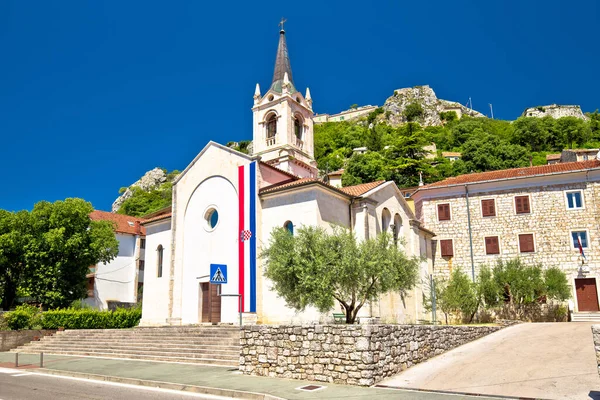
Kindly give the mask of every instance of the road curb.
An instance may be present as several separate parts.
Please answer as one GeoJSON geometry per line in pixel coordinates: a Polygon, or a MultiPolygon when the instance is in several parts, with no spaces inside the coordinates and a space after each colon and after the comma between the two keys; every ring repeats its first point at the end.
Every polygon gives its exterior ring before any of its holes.
{"type": "Polygon", "coordinates": [[[157,388],[173,390],[218,396],[249,400],[285,400],[287,399],[266,394],[236,390],[209,387],[174,383],[134,378],[128,378],[95,374],[49,369],[25,369],[29,372],[46,375],[54,375],[118,383],[157,388]]]}
{"type": "Polygon", "coordinates": [[[486,394],[476,393],[457,391],[439,390],[433,389],[425,389],[405,387],[394,386],[379,384],[371,386],[374,388],[387,389],[405,391],[413,391],[427,393],[434,393],[454,395],[458,395],[476,397],[481,397],[512,400],[516,399],[521,400],[549,400],[549,399],[514,396],[502,395],[486,394]]]}

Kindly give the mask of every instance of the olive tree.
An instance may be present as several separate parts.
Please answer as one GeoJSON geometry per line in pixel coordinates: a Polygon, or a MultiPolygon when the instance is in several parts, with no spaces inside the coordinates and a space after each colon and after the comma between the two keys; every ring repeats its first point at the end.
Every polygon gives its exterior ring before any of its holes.
{"type": "Polygon", "coordinates": [[[261,257],[265,260],[265,276],[272,281],[275,292],[284,299],[289,306],[300,311],[312,305],[322,312],[331,311],[338,302],[345,312],[347,323],[354,323],[359,311],[367,302],[378,299],[380,295],[393,291],[399,292],[403,297],[415,284],[418,277],[418,258],[408,258],[395,244],[390,235],[382,234],[373,239],[358,241],[352,232],[336,228],[331,234],[319,227],[303,227],[293,234],[282,228],[273,229],[268,247],[262,251],[261,257]]]}

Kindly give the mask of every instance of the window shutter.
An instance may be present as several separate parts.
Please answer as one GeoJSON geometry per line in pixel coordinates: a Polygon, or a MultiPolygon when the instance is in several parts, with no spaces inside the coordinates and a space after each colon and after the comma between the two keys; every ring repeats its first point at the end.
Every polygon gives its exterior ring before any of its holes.
{"type": "Polygon", "coordinates": [[[534,252],[534,245],[533,234],[521,234],[523,235],[519,235],[519,239],[520,251],[521,253],[528,252],[534,252]]]}
{"type": "Polygon", "coordinates": [[[450,205],[448,204],[438,204],[438,219],[439,221],[450,220],[450,205]]]}
{"type": "Polygon", "coordinates": [[[516,212],[517,214],[526,213],[530,213],[530,211],[529,196],[516,196],[515,199],[516,208],[516,212]]]}
{"type": "Polygon", "coordinates": [[[495,200],[491,199],[487,199],[489,200],[483,200],[481,201],[482,207],[482,215],[485,217],[491,216],[495,216],[496,215],[495,210],[495,200]]]}
{"type": "Polygon", "coordinates": [[[446,240],[442,240],[440,241],[441,251],[441,256],[444,257],[452,257],[453,255],[453,243],[452,239],[448,239],[446,240]]]}
{"type": "Polygon", "coordinates": [[[486,237],[485,240],[486,250],[486,254],[499,254],[499,240],[497,236],[492,236],[494,237],[486,237]]]}

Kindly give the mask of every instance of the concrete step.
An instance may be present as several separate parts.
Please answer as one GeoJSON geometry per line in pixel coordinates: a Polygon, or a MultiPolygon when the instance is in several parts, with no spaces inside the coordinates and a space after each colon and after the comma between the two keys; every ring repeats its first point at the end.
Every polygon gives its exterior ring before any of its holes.
{"type": "Polygon", "coordinates": [[[60,334],[79,333],[83,334],[102,333],[135,333],[170,334],[170,335],[188,333],[201,333],[224,334],[239,334],[240,330],[239,328],[217,328],[195,327],[182,327],[160,328],[141,328],[122,329],[68,329],[57,333],[60,334]]]}
{"type": "Polygon", "coordinates": [[[200,344],[209,345],[216,345],[239,346],[240,342],[239,338],[231,339],[233,338],[146,338],[144,337],[140,338],[136,337],[126,338],[95,338],[81,337],[63,336],[61,337],[52,337],[42,338],[41,341],[46,342],[69,342],[92,343],[114,342],[127,343],[144,343],[148,344],[171,343],[175,344],[180,343],[200,344]]]}
{"type": "MultiPolygon", "coordinates": [[[[209,357],[201,358],[197,358],[186,356],[181,357],[173,356],[142,355],[126,353],[86,352],[62,351],[49,351],[43,353],[47,354],[64,355],[82,356],[108,358],[115,358],[119,359],[124,358],[146,360],[153,361],[174,362],[215,365],[235,367],[239,366],[239,356],[234,360],[229,360],[217,359],[209,357]]],[[[39,354],[39,352],[25,351],[21,351],[18,353],[29,354],[39,354]]]]}
{"type": "Polygon", "coordinates": [[[600,322],[600,312],[576,312],[578,313],[573,313],[572,316],[571,320],[574,322],[600,322]]]}
{"type": "Polygon", "coordinates": [[[204,334],[200,333],[196,334],[182,334],[172,335],[161,333],[154,334],[150,333],[141,334],[137,333],[128,334],[118,333],[105,333],[87,334],[72,333],[68,334],[57,334],[56,337],[66,337],[89,338],[161,338],[163,339],[176,337],[182,339],[187,338],[191,339],[198,338],[202,338],[213,339],[224,338],[239,339],[240,337],[239,333],[234,335],[216,334],[204,334]]]}
{"type": "Polygon", "coordinates": [[[126,342],[105,341],[101,342],[85,341],[38,341],[36,342],[31,342],[28,346],[41,346],[68,347],[72,346],[85,347],[101,347],[105,348],[109,347],[116,348],[131,348],[135,347],[142,348],[170,348],[168,349],[185,348],[191,350],[196,350],[200,351],[204,350],[225,351],[239,351],[240,347],[239,344],[229,345],[197,344],[185,342],[159,342],[155,343],[137,342],[126,342]]]}
{"type": "Polygon", "coordinates": [[[95,349],[85,348],[65,348],[61,347],[55,348],[43,348],[28,347],[14,352],[31,352],[38,353],[42,352],[51,354],[57,352],[69,352],[86,355],[89,354],[126,354],[139,356],[158,357],[168,357],[200,359],[209,358],[219,360],[238,361],[241,353],[204,352],[200,353],[191,351],[167,351],[143,349],[115,349],[99,348],[95,349]]]}

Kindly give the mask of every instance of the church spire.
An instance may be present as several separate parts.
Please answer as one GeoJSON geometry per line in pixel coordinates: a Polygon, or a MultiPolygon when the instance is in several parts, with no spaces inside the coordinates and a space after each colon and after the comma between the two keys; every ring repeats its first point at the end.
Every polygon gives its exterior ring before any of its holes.
{"type": "Polygon", "coordinates": [[[273,78],[271,89],[279,93],[282,93],[282,87],[285,75],[287,72],[287,77],[289,81],[289,93],[293,93],[296,92],[292,77],[291,65],[285,37],[285,31],[283,28],[284,18],[280,23],[281,27],[278,47],[273,78]]]}

